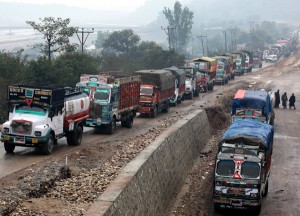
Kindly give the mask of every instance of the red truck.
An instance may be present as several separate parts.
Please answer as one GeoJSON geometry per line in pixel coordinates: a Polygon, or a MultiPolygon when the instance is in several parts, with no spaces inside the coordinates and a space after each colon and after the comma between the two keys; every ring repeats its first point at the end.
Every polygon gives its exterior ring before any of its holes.
{"type": "Polygon", "coordinates": [[[253,51],[245,50],[241,50],[242,52],[246,54],[245,67],[245,72],[252,72],[253,64],[254,64],[253,59],[253,51]]]}
{"type": "Polygon", "coordinates": [[[263,56],[263,52],[259,50],[254,50],[253,53],[253,67],[261,68],[262,66],[263,56]]]}
{"type": "Polygon", "coordinates": [[[175,88],[175,77],[170,70],[160,69],[162,70],[140,70],[133,73],[141,76],[142,83],[141,84],[139,110],[140,114],[145,114],[155,118],[158,112],[168,112],[170,107],[170,100],[174,94],[175,88]]]}
{"type": "Polygon", "coordinates": [[[66,136],[68,145],[80,145],[82,137],[84,122],[89,116],[90,105],[88,96],[80,92],[74,92],[62,87],[37,86],[17,85],[12,85],[8,87],[8,93],[7,100],[9,108],[9,120],[3,124],[3,127],[1,135],[1,141],[4,142],[4,147],[7,153],[13,153],[15,146],[30,147],[34,147],[39,149],[42,154],[49,155],[57,143],[57,140],[66,136]]]}
{"type": "Polygon", "coordinates": [[[90,127],[96,127],[104,130],[105,133],[111,134],[115,132],[117,122],[121,122],[121,126],[124,127],[131,128],[133,124],[133,120],[139,108],[140,81],[140,76],[125,76],[121,73],[114,73],[114,76],[110,75],[105,75],[105,73],[101,75],[81,75],[81,82],[77,83],[76,88],[90,96],[91,104],[91,108],[90,117],[85,122],[85,126],[90,127]]]}

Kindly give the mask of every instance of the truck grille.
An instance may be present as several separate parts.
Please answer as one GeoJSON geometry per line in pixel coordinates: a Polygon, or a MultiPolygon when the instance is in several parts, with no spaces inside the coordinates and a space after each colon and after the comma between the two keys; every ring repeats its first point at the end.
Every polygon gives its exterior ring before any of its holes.
{"type": "Polygon", "coordinates": [[[30,135],[32,131],[32,122],[26,121],[12,121],[11,125],[12,129],[13,134],[14,133],[21,134],[30,135]]]}

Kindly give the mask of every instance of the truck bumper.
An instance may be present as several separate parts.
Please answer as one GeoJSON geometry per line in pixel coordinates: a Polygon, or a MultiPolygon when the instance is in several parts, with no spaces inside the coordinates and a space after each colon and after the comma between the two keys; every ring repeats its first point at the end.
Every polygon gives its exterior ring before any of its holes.
{"type": "Polygon", "coordinates": [[[153,107],[140,107],[139,113],[142,114],[150,114],[153,109],[153,107]]]}
{"type": "Polygon", "coordinates": [[[253,200],[236,198],[218,197],[214,197],[213,200],[214,204],[217,204],[220,208],[229,209],[245,209],[254,208],[262,204],[257,200],[253,200]]]}
{"type": "Polygon", "coordinates": [[[47,136],[41,137],[37,137],[25,136],[6,134],[2,134],[1,137],[1,141],[4,142],[8,143],[13,144],[16,146],[22,146],[33,147],[37,147],[46,142],[47,142],[48,138],[47,136]]]}
{"type": "Polygon", "coordinates": [[[86,120],[84,125],[87,127],[101,127],[102,125],[106,125],[110,124],[110,120],[104,120],[100,118],[96,118],[92,119],[88,119],[86,120]]]}

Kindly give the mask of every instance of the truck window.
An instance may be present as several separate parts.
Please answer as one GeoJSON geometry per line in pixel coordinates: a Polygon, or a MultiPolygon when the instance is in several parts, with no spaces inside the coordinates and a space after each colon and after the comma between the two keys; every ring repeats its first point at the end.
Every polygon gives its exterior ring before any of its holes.
{"type": "Polygon", "coordinates": [[[90,94],[90,89],[88,88],[81,88],[81,91],[87,95],[88,97],[90,94]]]}
{"type": "Polygon", "coordinates": [[[235,169],[235,164],[233,160],[220,160],[217,164],[217,168],[216,172],[218,175],[227,176],[233,176],[235,169]]]}
{"type": "Polygon", "coordinates": [[[97,89],[94,95],[94,99],[95,101],[99,100],[104,101],[108,101],[109,99],[109,90],[105,89],[97,89]]]}
{"type": "Polygon", "coordinates": [[[242,163],[241,171],[241,175],[245,178],[258,178],[260,175],[260,165],[258,163],[254,162],[247,162],[247,161],[242,163]]]}
{"type": "Polygon", "coordinates": [[[46,110],[42,108],[38,107],[30,106],[25,105],[27,106],[16,106],[16,108],[15,112],[17,113],[30,114],[43,116],[46,115],[46,110]]]}
{"type": "Polygon", "coordinates": [[[143,94],[147,94],[152,95],[153,93],[153,89],[151,88],[140,88],[140,93],[143,94]]]}

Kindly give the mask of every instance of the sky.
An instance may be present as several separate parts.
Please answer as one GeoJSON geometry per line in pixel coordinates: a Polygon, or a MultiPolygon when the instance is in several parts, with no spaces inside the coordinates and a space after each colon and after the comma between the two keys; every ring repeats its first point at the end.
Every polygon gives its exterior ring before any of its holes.
{"type": "Polygon", "coordinates": [[[0,0],[0,2],[12,2],[23,3],[44,4],[54,4],[52,3],[63,4],[69,6],[73,6],[77,7],[86,8],[94,10],[116,11],[131,12],[143,5],[146,1],[147,0],[0,0]]]}

